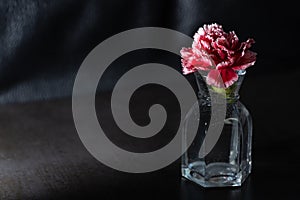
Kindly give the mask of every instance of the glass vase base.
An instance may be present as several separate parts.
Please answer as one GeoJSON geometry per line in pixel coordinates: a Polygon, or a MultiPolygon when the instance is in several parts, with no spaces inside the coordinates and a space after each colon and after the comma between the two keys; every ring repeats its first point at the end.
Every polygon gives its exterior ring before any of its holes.
{"type": "Polygon", "coordinates": [[[186,167],[182,167],[182,176],[195,183],[201,186],[206,188],[217,187],[237,187],[241,186],[250,173],[250,169],[246,169],[242,171],[239,170],[238,166],[227,163],[223,163],[221,162],[209,164],[207,166],[204,162],[199,161],[191,163],[186,167]]]}

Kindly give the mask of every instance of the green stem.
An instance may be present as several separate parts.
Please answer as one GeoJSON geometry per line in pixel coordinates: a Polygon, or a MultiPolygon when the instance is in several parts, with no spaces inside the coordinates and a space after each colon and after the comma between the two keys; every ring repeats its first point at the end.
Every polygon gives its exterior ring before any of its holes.
{"type": "Polygon", "coordinates": [[[226,98],[226,99],[228,103],[233,103],[235,100],[235,96],[236,84],[231,85],[230,87],[226,88],[220,88],[213,86],[211,86],[212,90],[217,93],[221,95],[225,98],[226,98]]]}

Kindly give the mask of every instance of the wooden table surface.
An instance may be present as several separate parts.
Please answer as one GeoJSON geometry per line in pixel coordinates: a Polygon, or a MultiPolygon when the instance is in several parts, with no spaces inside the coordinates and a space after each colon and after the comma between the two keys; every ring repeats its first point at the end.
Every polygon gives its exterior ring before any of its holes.
{"type": "MultiPolygon", "coordinates": [[[[73,122],[70,98],[18,104],[0,105],[0,200],[17,199],[146,199],[229,199],[297,199],[300,187],[299,174],[300,165],[299,134],[298,124],[299,124],[298,110],[295,106],[299,103],[299,97],[287,98],[294,91],[298,91],[299,82],[295,76],[287,91],[280,83],[274,88],[273,80],[285,78],[276,74],[267,81],[263,76],[247,83],[242,89],[242,98],[252,114],[254,121],[253,156],[253,172],[242,187],[238,188],[212,189],[204,189],[180,177],[180,161],[178,160],[166,168],[154,172],[143,174],[132,174],[116,171],[102,164],[91,156],[80,141],[73,122]],[[282,91],[286,91],[286,99],[283,95],[282,91]],[[263,83],[265,87],[257,87],[263,83]]],[[[106,116],[105,109],[103,109],[104,116],[106,116]]]]}

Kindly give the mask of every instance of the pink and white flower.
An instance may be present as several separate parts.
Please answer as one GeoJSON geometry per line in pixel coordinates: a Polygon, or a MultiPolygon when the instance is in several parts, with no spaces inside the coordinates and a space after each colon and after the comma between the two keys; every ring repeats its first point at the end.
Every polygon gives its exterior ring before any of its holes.
{"type": "Polygon", "coordinates": [[[227,33],[223,30],[222,26],[215,23],[210,25],[205,25],[199,28],[198,32],[194,36],[194,40],[191,48],[182,48],[181,53],[182,60],[183,74],[187,74],[192,73],[198,70],[204,70],[209,71],[207,78],[207,83],[214,86],[222,88],[227,88],[239,79],[236,71],[240,70],[244,70],[255,63],[257,54],[249,50],[254,42],[254,39],[249,39],[245,42],[240,42],[234,31],[227,33]]]}

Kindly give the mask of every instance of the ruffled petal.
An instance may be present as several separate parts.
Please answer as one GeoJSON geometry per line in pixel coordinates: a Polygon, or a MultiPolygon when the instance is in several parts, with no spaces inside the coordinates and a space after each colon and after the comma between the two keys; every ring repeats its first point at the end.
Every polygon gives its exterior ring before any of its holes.
{"type": "Polygon", "coordinates": [[[223,69],[221,70],[220,71],[221,75],[225,86],[225,88],[227,88],[233,84],[238,80],[238,76],[236,72],[232,69],[223,69]]]}
{"type": "Polygon", "coordinates": [[[238,76],[234,70],[230,69],[223,69],[221,70],[212,70],[208,73],[207,80],[207,84],[212,85],[219,88],[227,88],[233,84],[238,80],[238,76]]]}
{"type": "Polygon", "coordinates": [[[220,88],[224,88],[224,84],[222,80],[221,74],[220,74],[219,70],[211,70],[208,74],[206,80],[208,85],[210,85],[220,88]]]}
{"type": "Polygon", "coordinates": [[[192,48],[182,48],[180,52],[181,53],[181,57],[184,59],[188,59],[189,57],[193,56],[193,52],[192,48]]]}
{"type": "Polygon", "coordinates": [[[180,51],[182,59],[182,61],[181,59],[183,70],[183,74],[188,74],[196,71],[197,70],[209,70],[213,65],[214,67],[213,62],[210,57],[205,51],[201,51],[196,49],[188,48],[184,48],[180,51]]]}
{"type": "Polygon", "coordinates": [[[242,42],[240,47],[242,52],[241,56],[245,56],[244,55],[249,48],[251,48],[252,44],[256,43],[255,42],[254,39],[251,38],[249,39],[245,42],[242,42]]]}
{"type": "Polygon", "coordinates": [[[229,68],[231,67],[232,63],[230,60],[225,60],[227,61],[223,61],[219,63],[218,64],[216,68],[217,69],[219,70],[229,68]]]}
{"type": "Polygon", "coordinates": [[[256,55],[257,55],[256,53],[249,50],[247,50],[244,55],[237,60],[232,68],[234,70],[244,70],[249,67],[255,64],[256,60],[256,55]]]}

